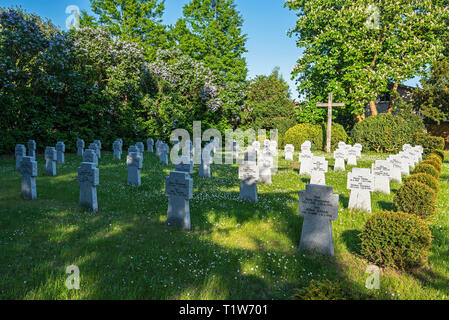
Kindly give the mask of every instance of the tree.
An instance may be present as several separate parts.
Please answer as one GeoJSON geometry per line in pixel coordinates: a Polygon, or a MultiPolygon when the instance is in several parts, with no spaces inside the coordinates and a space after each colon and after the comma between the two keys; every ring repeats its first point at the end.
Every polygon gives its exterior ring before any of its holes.
{"type": "Polygon", "coordinates": [[[94,18],[83,12],[81,16],[81,26],[107,26],[114,37],[118,37],[122,40],[136,42],[142,45],[145,49],[146,56],[150,58],[154,58],[159,48],[165,48],[169,46],[166,28],[162,23],[162,17],[164,10],[164,0],[90,0],[92,11],[98,16],[94,18]]]}
{"type": "Polygon", "coordinates": [[[418,87],[413,93],[412,100],[417,111],[428,121],[440,123],[440,121],[449,120],[449,55],[445,55],[444,57],[434,62],[428,76],[423,78],[421,82],[422,87],[418,87]]]}
{"type": "Polygon", "coordinates": [[[199,61],[201,61],[226,83],[233,82],[241,82],[245,81],[247,74],[246,61],[243,55],[247,51],[245,47],[246,41],[246,35],[242,33],[243,19],[239,13],[233,0],[193,0],[183,8],[183,17],[176,24],[172,32],[173,36],[182,52],[199,61]]]}
{"type": "Polygon", "coordinates": [[[277,66],[270,75],[260,75],[255,77],[248,85],[246,92],[246,98],[242,113],[243,121],[246,125],[256,129],[269,129],[277,127],[282,122],[286,122],[289,124],[285,131],[296,123],[295,118],[295,103],[291,100],[289,87],[287,83],[282,77],[279,72],[279,68],[277,66]]]}
{"type": "Polygon", "coordinates": [[[366,103],[368,102],[373,116],[377,114],[375,100],[381,94],[387,92],[390,83],[394,83],[396,89],[398,84],[423,72],[427,64],[431,63],[442,50],[442,41],[446,27],[443,19],[449,15],[443,1],[380,0],[369,6],[362,0],[292,0],[285,3],[289,8],[298,12],[298,22],[289,34],[299,36],[298,46],[304,48],[304,54],[299,58],[292,75],[300,81],[299,90],[309,101],[309,107],[314,108],[315,103],[326,98],[328,93],[332,91],[337,99],[350,106],[351,112],[361,121],[363,117],[366,103]]]}

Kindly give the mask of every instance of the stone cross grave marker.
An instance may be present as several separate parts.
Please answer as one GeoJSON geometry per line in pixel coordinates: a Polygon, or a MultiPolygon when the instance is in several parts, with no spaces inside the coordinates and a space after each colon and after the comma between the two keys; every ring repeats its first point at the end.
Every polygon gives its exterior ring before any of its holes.
{"type": "Polygon", "coordinates": [[[167,225],[181,228],[185,230],[190,230],[191,228],[189,200],[193,198],[193,181],[187,172],[171,171],[169,177],[166,177],[166,183],[165,194],[169,198],[166,223],[167,225]]]}
{"type": "Polygon", "coordinates": [[[199,169],[199,176],[203,177],[207,177],[210,178],[211,176],[211,165],[213,158],[212,154],[214,146],[214,144],[213,143],[210,143],[206,144],[202,151],[201,161],[199,169]]]}
{"type": "Polygon", "coordinates": [[[148,138],[150,139],[147,139],[147,151],[152,153],[154,149],[153,146],[154,148],[154,140],[152,138],[148,138]]]}
{"type": "MultiPolygon", "coordinates": [[[[397,157],[393,157],[391,156],[386,160],[390,162],[392,166],[391,175],[391,180],[402,184],[402,171],[404,167],[402,162],[397,157]]],[[[404,170],[408,169],[409,168],[408,165],[407,165],[404,170]]]]}
{"type": "Polygon", "coordinates": [[[64,142],[59,141],[56,145],[57,157],[57,163],[64,163],[65,161],[65,155],[64,157],[65,150],[65,146],[64,142]]]}
{"type": "Polygon", "coordinates": [[[113,143],[113,159],[121,159],[122,151],[122,144],[119,140],[115,140],[113,143]]]}
{"type": "Polygon", "coordinates": [[[56,167],[57,153],[55,148],[53,147],[46,147],[44,155],[45,156],[46,164],[46,174],[52,176],[56,176],[56,167]]]}
{"type": "Polygon", "coordinates": [[[258,161],[258,165],[259,175],[258,182],[270,184],[272,183],[272,170],[271,170],[274,164],[272,153],[263,151],[259,156],[258,161]]]}
{"type": "Polygon", "coordinates": [[[23,198],[29,200],[33,200],[37,198],[36,185],[37,167],[37,163],[32,157],[24,156],[21,161],[19,167],[18,171],[21,173],[22,177],[21,190],[21,194],[23,198]]]}
{"type": "Polygon", "coordinates": [[[294,146],[291,144],[286,144],[284,150],[285,156],[285,160],[289,161],[293,161],[294,151],[294,146]]]}
{"type": "Polygon", "coordinates": [[[415,165],[415,164],[414,160],[412,156],[406,152],[400,152],[398,155],[400,159],[408,164],[409,168],[414,169],[415,165]]]}
{"type": "Polygon", "coordinates": [[[77,156],[78,156],[82,157],[84,152],[85,144],[85,143],[83,139],[77,139],[76,143],[77,151],[77,156]]]}
{"type": "Polygon", "coordinates": [[[259,169],[256,162],[249,161],[245,162],[239,166],[239,179],[241,180],[240,189],[240,193],[239,198],[252,202],[258,202],[257,193],[257,181],[259,178],[259,169]]]}
{"type": "MultiPolygon", "coordinates": [[[[94,163],[90,162],[82,162],[78,170],[78,181],[80,185],[80,189],[79,206],[87,210],[91,210],[97,213],[98,209],[97,192],[96,188],[99,184],[99,170],[94,163]]],[[[93,149],[89,151],[93,153],[93,149]]]]}
{"type": "Polygon", "coordinates": [[[23,157],[27,156],[26,155],[26,147],[22,144],[17,144],[15,147],[16,168],[18,170],[20,166],[20,162],[22,161],[23,157]]]}
{"type": "Polygon", "coordinates": [[[308,150],[302,150],[298,157],[299,157],[300,167],[300,175],[303,175],[310,176],[311,172],[311,162],[313,157],[314,157],[313,153],[308,150]]]}
{"type": "Polygon", "coordinates": [[[35,161],[36,157],[36,144],[35,140],[29,140],[28,143],[28,156],[32,157],[35,161]]]}
{"type": "Polygon", "coordinates": [[[351,166],[356,166],[357,164],[357,158],[358,152],[359,152],[357,148],[351,147],[347,149],[347,155],[348,159],[347,164],[351,166]]]}
{"type": "Polygon", "coordinates": [[[95,166],[98,166],[98,159],[96,151],[91,149],[86,149],[83,154],[83,158],[82,162],[94,163],[95,166]]]}
{"type": "Polygon", "coordinates": [[[325,160],[325,157],[313,157],[312,160],[310,169],[311,171],[311,177],[310,184],[326,185],[325,179],[325,175],[328,171],[328,161],[325,160]]]}
{"type": "Polygon", "coordinates": [[[101,159],[101,155],[102,145],[100,140],[94,140],[93,144],[94,143],[99,147],[96,150],[98,159],[101,159]]]}
{"type": "Polygon", "coordinates": [[[356,152],[356,157],[359,158],[361,157],[361,153],[363,149],[363,146],[361,144],[357,143],[358,144],[354,144],[353,148],[355,149],[357,153],[356,152]]]}
{"type": "Polygon", "coordinates": [[[338,149],[334,151],[334,156],[335,162],[334,167],[334,171],[345,171],[345,159],[346,155],[344,150],[340,149],[338,149]]]}
{"type": "Polygon", "coordinates": [[[141,154],[139,150],[136,146],[131,146],[128,151],[127,159],[126,162],[128,169],[128,176],[127,181],[129,185],[138,186],[142,185],[141,184],[141,177],[140,172],[142,168],[143,165],[142,158],[141,154]]]}
{"type": "Polygon", "coordinates": [[[168,160],[169,148],[168,144],[164,143],[162,143],[160,147],[160,154],[159,158],[160,162],[166,165],[168,165],[168,160]]]}
{"type": "Polygon", "coordinates": [[[305,191],[299,191],[299,215],[304,217],[300,242],[299,250],[303,250],[314,251],[326,255],[334,256],[334,252],[332,226],[332,222],[338,219],[339,196],[333,193],[333,188],[329,186],[315,185],[308,184],[305,191]]]}
{"type": "Polygon", "coordinates": [[[140,152],[142,159],[143,162],[144,150],[145,152],[145,147],[143,142],[138,142],[134,145],[138,148],[139,153],[140,152]]]}
{"type": "Polygon", "coordinates": [[[318,102],[317,107],[327,107],[328,109],[328,116],[327,133],[326,148],[326,152],[329,153],[331,152],[331,138],[332,130],[331,132],[332,126],[332,108],[335,107],[342,107],[346,106],[342,103],[333,103],[333,94],[334,93],[330,92],[328,98],[328,102],[326,103],[319,103],[318,102]]]}
{"type": "Polygon", "coordinates": [[[370,168],[353,168],[352,172],[349,172],[347,176],[347,189],[351,190],[348,208],[351,209],[357,209],[366,211],[371,213],[371,194],[374,190],[374,177],[371,173],[370,168]]]}
{"type": "Polygon", "coordinates": [[[372,165],[372,173],[374,176],[374,191],[383,192],[381,193],[390,194],[390,184],[393,166],[389,161],[385,160],[376,160],[372,165]]]}
{"type": "Polygon", "coordinates": [[[186,156],[182,156],[181,159],[179,163],[175,165],[175,171],[185,172],[189,174],[192,174],[193,172],[193,166],[194,168],[193,160],[190,155],[186,156]]]}

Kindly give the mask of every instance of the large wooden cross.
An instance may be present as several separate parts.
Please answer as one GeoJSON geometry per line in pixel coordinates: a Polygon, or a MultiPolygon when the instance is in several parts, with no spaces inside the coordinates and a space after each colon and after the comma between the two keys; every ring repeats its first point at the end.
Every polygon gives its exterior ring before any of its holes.
{"type": "Polygon", "coordinates": [[[319,103],[318,102],[317,107],[327,107],[328,109],[328,118],[327,133],[327,137],[326,152],[330,153],[331,151],[331,139],[332,119],[332,108],[335,107],[341,107],[345,106],[344,103],[333,103],[333,95],[332,91],[329,95],[328,103],[319,103]]]}

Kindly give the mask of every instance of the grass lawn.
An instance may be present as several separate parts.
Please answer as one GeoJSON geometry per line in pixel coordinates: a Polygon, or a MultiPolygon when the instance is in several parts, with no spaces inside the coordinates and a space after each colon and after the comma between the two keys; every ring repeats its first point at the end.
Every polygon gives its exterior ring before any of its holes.
{"type": "MultiPolygon", "coordinates": [[[[42,154],[38,154],[37,200],[25,201],[20,198],[20,175],[15,170],[14,157],[0,157],[0,299],[291,299],[297,288],[306,287],[312,279],[319,280],[341,281],[348,284],[356,291],[372,295],[378,299],[449,299],[449,162],[445,160],[441,182],[437,216],[430,220],[433,239],[428,266],[412,273],[402,273],[389,269],[381,271],[380,290],[365,290],[367,262],[360,255],[358,236],[370,214],[348,211],[349,192],[346,188],[346,172],[332,172],[333,159],[328,159],[330,166],[326,181],[340,197],[339,218],[333,224],[335,258],[297,252],[303,219],[298,216],[298,192],[304,189],[309,180],[298,175],[298,169],[290,167],[291,163],[280,158],[278,173],[274,176],[272,185],[258,185],[259,202],[254,204],[239,200],[238,166],[212,165],[212,179],[198,177],[198,165],[194,172],[194,197],[190,202],[192,231],[185,232],[165,226],[167,198],[164,194],[165,178],[173,167],[160,164],[154,154],[145,153],[141,187],[128,187],[126,161],[112,160],[112,154],[103,152],[100,162],[100,184],[97,188],[100,212],[85,212],[78,208],[79,186],[76,172],[81,160],[76,155],[66,154],[66,163],[57,167],[58,177],[45,176],[45,162],[42,154]],[[81,290],[69,290],[65,287],[66,267],[73,264],[80,268],[81,290]]],[[[372,194],[373,212],[392,209],[392,199],[400,184],[392,183],[392,195],[372,194]]],[[[368,153],[359,160],[359,167],[370,167],[374,159],[384,159],[388,156],[368,153]]]]}

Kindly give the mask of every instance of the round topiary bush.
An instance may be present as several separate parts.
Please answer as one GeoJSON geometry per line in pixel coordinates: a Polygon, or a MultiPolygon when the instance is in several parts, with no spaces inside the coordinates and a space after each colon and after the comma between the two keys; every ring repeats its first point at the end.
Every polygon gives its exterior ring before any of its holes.
{"type": "MultiPolygon", "coordinates": [[[[343,126],[337,123],[332,123],[331,134],[331,149],[333,150],[337,149],[338,145],[340,141],[347,143],[348,141],[348,135],[345,130],[343,126]]],[[[327,130],[327,123],[324,123],[320,126],[322,126],[323,139],[323,150],[327,149],[326,148],[327,130]]]]}
{"type": "Polygon", "coordinates": [[[431,188],[431,189],[435,191],[436,194],[438,194],[440,188],[439,181],[432,176],[426,173],[415,173],[407,178],[405,182],[412,181],[416,181],[424,184],[431,188]]]}
{"type": "Polygon", "coordinates": [[[306,123],[302,123],[294,126],[286,131],[285,135],[283,137],[283,144],[291,144],[295,146],[295,150],[300,150],[301,145],[306,141],[309,140],[316,149],[322,149],[323,145],[323,139],[322,130],[320,125],[314,125],[306,123]]]}
{"type": "Polygon", "coordinates": [[[366,224],[360,236],[361,240],[361,252],[364,257],[371,262],[377,265],[393,267],[404,270],[420,267],[426,264],[428,260],[429,251],[431,244],[431,232],[426,222],[417,216],[401,212],[395,212],[381,211],[370,217],[366,224]]]}
{"type": "Polygon", "coordinates": [[[441,167],[443,162],[440,157],[440,156],[436,155],[438,154],[433,153],[431,154],[424,159],[427,160],[432,160],[437,162],[440,167],[441,167]]]}
{"type": "Polygon", "coordinates": [[[443,162],[445,158],[445,154],[444,150],[438,149],[435,150],[431,153],[434,154],[438,156],[441,160],[443,162]]]}
{"type": "Polygon", "coordinates": [[[379,114],[379,115],[369,117],[355,125],[352,132],[352,136],[355,142],[360,143],[365,151],[390,152],[399,152],[404,144],[408,143],[412,144],[413,134],[417,129],[409,126],[408,122],[403,117],[390,114],[379,114]]]}
{"type": "Polygon", "coordinates": [[[414,172],[415,173],[426,173],[431,175],[438,180],[439,180],[440,176],[440,173],[432,164],[424,162],[422,162],[417,166],[415,167],[414,172]]]}
{"type": "Polygon", "coordinates": [[[425,184],[414,180],[410,180],[403,184],[394,197],[393,201],[396,209],[400,211],[412,214],[424,218],[434,215],[436,211],[436,194],[434,190],[425,184]]]}
{"type": "Polygon", "coordinates": [[[430,158],[432,159],[427,159],[421,163],[424,164],[428,164],[433,166],[438,172],[439,176],[441,175],[442,168],[442,164],[437,160],[430,158]]]}

